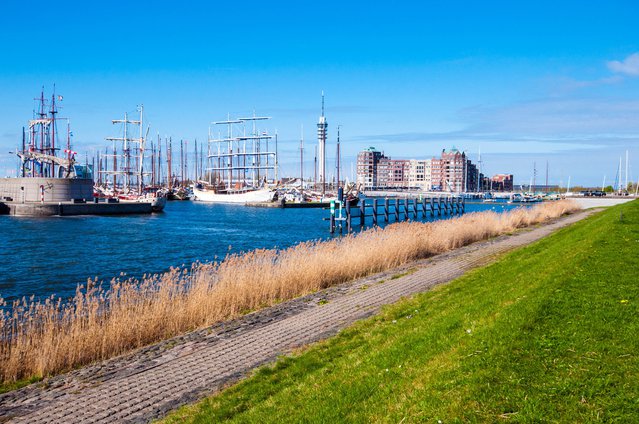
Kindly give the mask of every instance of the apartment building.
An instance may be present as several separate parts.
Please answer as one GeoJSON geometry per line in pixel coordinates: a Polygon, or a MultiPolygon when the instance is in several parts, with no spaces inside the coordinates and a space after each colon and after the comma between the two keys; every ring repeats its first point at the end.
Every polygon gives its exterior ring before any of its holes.
{"type": "Polygon", "coordinates": [[[410,159],[408,167],[408,187],[420,189],[426,191],[430,191],[432,187],[431,171],[432,159],[419,160],[417,159],[410,159]]]}
{"type": "Polygon", "coordinates": [[[491,184],[490,190],[499,191],[513,191],[513,174],[495,174],[490,180],[490,186],[491,184]]]}
{"type": "MultiPolygon", "coordinates": [[[[369,147],[369,148],[358,153],[357,160],[357,182],[363,189],[369,189],[378,187],[379,164],[383,159],[387,159],[382,152],[378,151],[373,147],[369,147]]],[[[382,174],[388,171],[382,170],[382,174]]]]}
{"type": "MultiPolygon", "coordinates": [[[[480,186],[486,179],[479,171],[476,165],[467,158],[465,153],[453,147],[451,150],[442,150],[440,158],[424,159],[394,160],[371,147],[359,153],[357,161],[357,180],[364,189],[405,188],[420,189],[426,191],[439,191],[459,193],[477,191],[480,186]]],[[[500,174],[492,178],[504,177],[494,181],[500,181],[501,186],[509,187],[508,180],[512,188],[512,174],[500,174]]]]}

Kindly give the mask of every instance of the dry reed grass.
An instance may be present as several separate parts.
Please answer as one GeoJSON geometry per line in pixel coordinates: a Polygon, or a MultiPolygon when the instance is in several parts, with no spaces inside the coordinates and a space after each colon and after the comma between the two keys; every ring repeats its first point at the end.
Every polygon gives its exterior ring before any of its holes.
{"type": "Polygon", "coordinates": [[[52,297],[44,301],[36,301],[32,298],[16,302],[0,318],[0,378],[6,382],[28,377],[48,375],[95,361],[112,357],[133,349],[254,310],[376,272],[393,268],[409,261],[444,252],[470,243],[513,231],[518,228],[546,221],[579,209],[575,202],[559,201],[501,214],[490,212],[468,214],[458,218],[430,223],[409,222],[389,225],[384,229],[375,229],[325,242],[305,242],[284,250],[257,250],[247,253],[227,256],[221,263],[195,264],[188,270],[173,269],[165,274],[146,276],[139,280],[112,281],[108,291],[90,280],[86,287],[78,287],[74,298],[67,302],[52,297]]]}

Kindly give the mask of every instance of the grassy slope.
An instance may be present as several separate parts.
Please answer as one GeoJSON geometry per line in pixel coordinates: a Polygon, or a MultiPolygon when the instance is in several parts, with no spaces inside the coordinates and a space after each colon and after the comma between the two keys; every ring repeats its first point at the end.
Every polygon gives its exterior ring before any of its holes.
{"type": "Polygon", "coordinates": [[[254,376],[196,405],[180,409],[169,418],[168,422],[207,422],[230,419],[242,422],[365,422],[466,421],[493,422],[497,421],[522,422],[555,421],[569,422],[604,421],[634,422],[639,410],[639,277],[639,202],[635,201],[600,213],[553,236],[503,257],[498,263],[476,271],[449,284],[386,308],[381,314],[343,331],[340,335],[256,372],[254,376]]]}

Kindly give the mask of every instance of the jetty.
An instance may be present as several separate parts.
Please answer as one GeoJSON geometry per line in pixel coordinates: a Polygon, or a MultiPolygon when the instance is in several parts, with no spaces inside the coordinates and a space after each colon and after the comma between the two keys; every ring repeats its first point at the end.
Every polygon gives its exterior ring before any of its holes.
{"type": "Polygon", "coordinates": [[[248,202],[244,204],[249,207],[270,208],[285,208],[289,209],[294,208],[326,208],[330,207],[330,202],[297,202],[275,201],[268,202],[248,202]]]}
{"type": "Polygon", "coordinates": [[[50,216],[101,215],[148,214],[154,212],[150,202],[129,202],[125,203],[104,201],[99,201],[95,197],[93,202],[79,201],[75,201],[32,203],[0,202],[0,215],[43,217],[50,216]]]}
{"type": "Polygon", "coordinates": [[[117,199],[102,199],[93,197],[93,178],[67,178],[23,177],[0,179],[0,215],[45,217],[50,216],[99,215],[147,214],[155,211],[152,201],[121,201],[117,199]]]}
{"type": "Polygon", "coordinates": [[[361,198],[357,206],[353,208],[350,202],[332,201],[330,207],[330,232],[333,233],[337,230],[351,232],[354,225],[364,228],[369,223],[376,227],[381,223],[398,222],[402,221],[424,219],[445,216],[459,216],[465,213],[465,199],[461,196],[422,196],[414,198],[361,198]]]}

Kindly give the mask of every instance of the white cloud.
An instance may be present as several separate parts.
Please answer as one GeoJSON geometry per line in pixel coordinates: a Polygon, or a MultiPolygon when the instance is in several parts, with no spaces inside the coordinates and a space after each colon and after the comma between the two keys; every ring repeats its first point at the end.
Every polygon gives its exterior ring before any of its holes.
{"type": "Polygon", "coordinates": [[[611,71],[632,76],[639,76],[639,53],[635,53],[628,56],[624,61],[611,61],[607,62],[607,66],[611,71]]]}
{"type": "Polygon", "coordinates": [[[401,156],[404,152],[421,151],[435,154],[437,150],[454,144],[465,148],[479,144],[486,147],[493,146],[493,152],[554,154],[567,151],[589,151],[605,147],[612,148],[620,146],[639,148],[639,123],[636,118],[639,113],[639,101],[591,98],[555,99],[550,98],[509,104],[498,107],[476,106],[460,110],[460,117],[465,127],[449,132],[438,132],[418,131],[355,136],[351,139],[360,146],[366,143],[387,151],[392,155],[401,156]]]}

